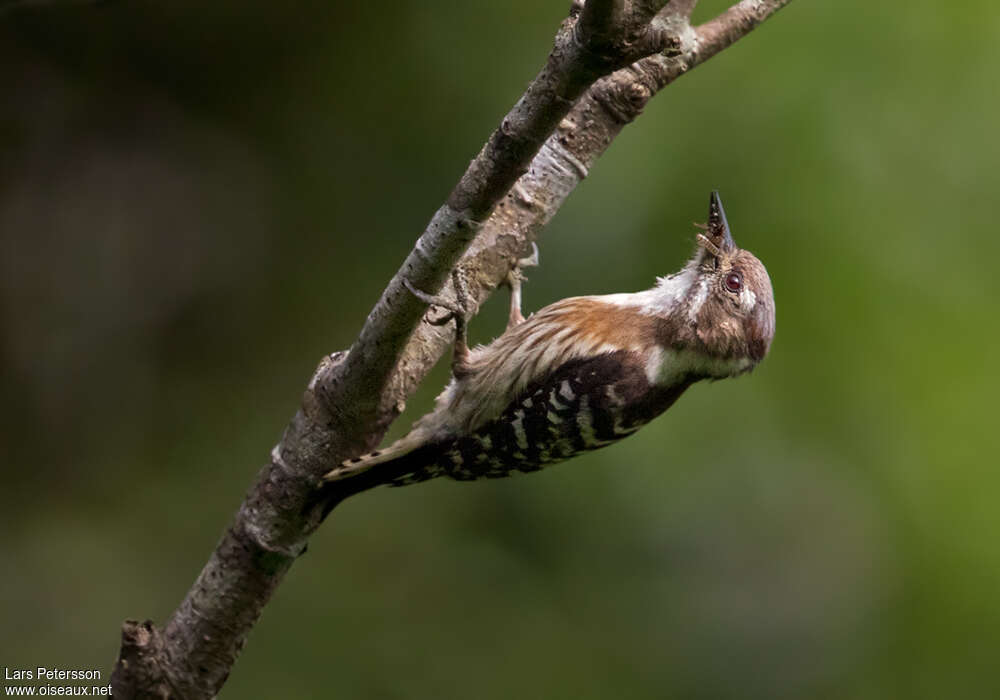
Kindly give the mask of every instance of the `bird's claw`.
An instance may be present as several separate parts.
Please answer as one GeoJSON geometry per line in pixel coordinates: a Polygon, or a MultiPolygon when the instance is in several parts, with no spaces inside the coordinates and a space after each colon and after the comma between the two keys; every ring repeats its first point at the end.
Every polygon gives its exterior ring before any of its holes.
{"type": "Polygon", "coordinates": [[[521,311],[521,283],[525,278],[522,271],[523,267],[537,266],[539,262],[539,251],[536,243],[532,242],[532,255],[517,260],[506,276],[506,282],[511,291],[511,297],[508,321],[508,329],[522,323],[525,319],[521,311]]]}
{"type": "Polygon", "coordinates": [[[453,320],[466,321],[470,315],[467,293],[464,282],[457,268],[452,274],[453,283],[456,294],[456,301],[447,299],[440,295],[432,295],[415,288],[410,281],[404,278],[403,283],[407,290],[417,298],[432,307],[437,307],[446,311],[442,316],[432,317],[429,310],[425,320],[430,324],[436,326],[442,326],[453,320]]]}

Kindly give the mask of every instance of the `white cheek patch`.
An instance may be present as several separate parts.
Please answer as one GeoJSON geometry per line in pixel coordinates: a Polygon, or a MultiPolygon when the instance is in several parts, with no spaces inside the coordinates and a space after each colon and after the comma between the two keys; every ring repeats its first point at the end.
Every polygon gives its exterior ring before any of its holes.
{"type": "Polygon", "coordinates": [[[740,306],[745,311],[749,311],[753,309],[756,303],[757,297],[754,291],[745,286],[740,294],[740,306]]]}
{"type": "Polygon", "coordinates": [[[664,362],[664,349],[657,344],[650,353],[645,364],[645,374],[650,384],[658,384],[661,380],[661,373],[664,362]]]}
{"type": "Polygon", "coordinates": [[[698,287],[692,299],[688,314],[689,320],[693,322],[697,320],[697,315],[708,297],[708,288],[709,280],[703,277],[698,284],[698,287]]]}

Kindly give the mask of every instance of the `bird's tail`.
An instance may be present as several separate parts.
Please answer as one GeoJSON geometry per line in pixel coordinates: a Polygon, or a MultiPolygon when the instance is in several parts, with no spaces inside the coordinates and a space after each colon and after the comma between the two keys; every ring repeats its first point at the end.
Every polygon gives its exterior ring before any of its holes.
{"type": "Polygon", "coordinates": [[[345,461],[329,472],[323,478],[324,482],[338,481],[359,475],[370,470],[375,466],[402,459],[418,448],[423,440],[412,432],[385,448],[373,451],[345,461]]]}
{"type": "Polygon", "coordinates": [[[439,446],[428,442],[427,436],[417,429],[387,447],[367,453],[343,462],[323,477],[325,483],[332,485],[336,482],[350,482],[352,486],[367,488],[380,484],[402,485],[426,480],[434,475],[426,469],[434,463],[439,446]]]}

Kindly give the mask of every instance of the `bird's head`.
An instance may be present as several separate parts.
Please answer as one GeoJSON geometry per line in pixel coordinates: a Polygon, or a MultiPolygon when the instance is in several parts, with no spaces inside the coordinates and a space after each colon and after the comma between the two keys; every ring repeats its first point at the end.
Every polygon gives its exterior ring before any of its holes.
{"type": "Polygon", "coordinates": [[[713,192],[710,198],[709,220],[703,232],[698,235],[698,249],[686,270],[693,278],[683,298],[672,315],[684,345],[712,360],[711,375],[728,376],[750,370],[764,358],[770,347],[775,331],[775,309],[771,282],[765,267],[753,254],[737,247],[733,239],[718,192],[713,192]]]}

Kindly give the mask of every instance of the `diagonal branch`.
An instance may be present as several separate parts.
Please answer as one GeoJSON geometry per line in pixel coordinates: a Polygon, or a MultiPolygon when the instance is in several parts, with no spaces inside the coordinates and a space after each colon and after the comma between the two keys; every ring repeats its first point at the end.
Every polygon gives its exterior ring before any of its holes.
{"type": "Polygon", "coordinates": [[[788,4],[792,0],[742,0],[717,17],[698,27],[697,31],[702,50],[702,61],[727,48],[758,26],[775,12],[788,4]]]}
{"type": "MultiPolygon", "coordinates": [[[[672,0],[660,13],[661,20],[672,25],[681,42],[677,56],[651,56],[596,82],[563,119],[531,163],[530,170],[517,181],[486,222],[460,263],[477,306],[483,302],[505,279],[512,264],[530,249],[530,245],[622,129],[640,115],[647,102],[660,90],[733,43],[790,2],[790,0],[748,1],[737,4],[716,18],[696,28],[689,25],[689,17],[698,0],[672,0]],[[755,8],[752,22],[747,21],[747,8],[755,8]]],[[[424,323],[412,335],[382,401],[379,412],[387,416],[416,389],[428,370],[449,347],[453,336],[450,330],[424,323]]],[[[454,300],[454,293],[447,288],[442,295],[454,300]]]]}
{"type": "MultiPolygon", "coordinates": [[[[599,78],[634,61],[659,52],[680,41],[666,31],[650,32],[650,18],[623,18],[621,0],[591,0],[562,24],[547,62],[468,167],[444,205],[435,214],[427,228],[369,316],[343,367],[332,375],[320,378],[321,390],[330,406],[344,405],[346,399],[351,407],[353,423],[340,426],[353,434],[370,435],[368,423],[377,411],[378,396],[389,380],[407,340],[427,306],[405,290],[404,279],[417,289],[435,293],[445,282],[453,267],[496,205],[528,167],[534,155],[579,97],[599,78]],[[631,40],[642,35],[643,41],[631,40]]],[[[371,438],[352,446],[354,453],[370,446],[371,438]]]]}
{"type": "Polygon", "coordinates": [[[653,93],[738,39],[789,1],[745,0],[708,24],[693,29],[687,21],[695,0],[635,3],[627,17],[616,0],[591,0],[585,5],[575,4],[561,28],[546,65],[480,151],[385,290],[351,349],[323,359],[303,396],[300,407],[194,585],[161,632],[150,623],[125,622],[120,657],[112,678],[116,697],[212,697],[223,684],[249,632],[278,584],[330,509],[349,493],[327,491],[317,496],[317,480],[331,466],[376,444],[409,396],[450,343],[450,332],[419,322],[427,306],[404,289],[403,280],[429,293],[439,290],[456,263],[462,267],[475,303],[481,302],[498,284],[620,130],[638,115],[653,93]]]}
{"type": "Polygon", "coordinates": [[[615,29],[621,26],[625,15],[625,0],[588,0],[582,8],[578,24],[578,29],[581,36],[589,37],[593,40],[610,39],[617,33],[615,29]]]}

